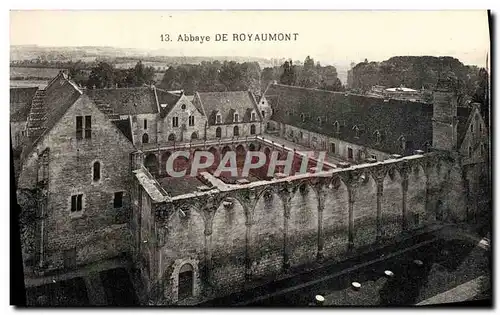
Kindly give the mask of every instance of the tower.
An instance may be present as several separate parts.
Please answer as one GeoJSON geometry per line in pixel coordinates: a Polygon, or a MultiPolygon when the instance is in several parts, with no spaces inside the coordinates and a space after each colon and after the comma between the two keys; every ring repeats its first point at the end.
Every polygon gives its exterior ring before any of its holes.
{"type": "Polygon", "coordinates": [[[432,120],[433,128],[433,134],[432,145],[433,149],[450,151],[455,150],[457,146],[457,96],[457,80],[455,76],[452,72],[448,72],[440,77],[433,94],[433,116],[432,120]]]}

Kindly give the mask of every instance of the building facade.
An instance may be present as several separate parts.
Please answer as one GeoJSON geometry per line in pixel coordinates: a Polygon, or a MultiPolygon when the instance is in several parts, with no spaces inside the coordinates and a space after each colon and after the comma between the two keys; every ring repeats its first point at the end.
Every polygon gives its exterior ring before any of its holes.
{"type": "Polygon", "coordinates": [[[467,111],[457,109],[453,102],[455,93],[444,85],[436,95],[435,105],[377,100],[369,97],[271,84],[259,101],[249,92],[196,93],[192,102],[181,91],[171,92],[149,87],[126,89],[81,90],[66,75],[60,74],[42,91],[36,91],[29,109],[26,140],[20,160],[22,166],[18,175],[18,201],[23,210],[23,256],[27,278],[49,279],[49,273],[69,271],[124,256],[137,272],[144,303],[161,304],[194,304],[292,275],[310,266],[341,261],[375,247],[390,244],[435,225],[463,222],[489,209],[490,193],[481,181],[488,172],[488,133],[477,107],[467,111]],[[341,165],[327,164],[316,172],[265,175],[257,169],[247,178],[214,175],[211,167],[191,177],[174,178],[165,173],[166,160],[176,151],[188,151],[191,158],[198,149],[213,152],[218,162],[229,151],[236,152],[238,167],[244,163],[246,151],[262,151],[268,158],[273,151],[294,156],[294,167],[301,164],[302,154],[265,137],[264,129],[276,129],[280,137],[315,150],[324,150],[347,162],[341,165]],[[449,128],[444,122],[457,122],[449,128]],[[482,203],[470,196],[480,196],[482,203]]]}

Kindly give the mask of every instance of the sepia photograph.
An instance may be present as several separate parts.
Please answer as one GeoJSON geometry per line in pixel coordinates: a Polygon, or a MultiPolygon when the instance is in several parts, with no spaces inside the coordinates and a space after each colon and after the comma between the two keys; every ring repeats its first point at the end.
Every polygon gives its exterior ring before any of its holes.
{"type": "Polygon", "coordinates": [[[491,34],[492,12],[485,10],[398,11],[278,10],[172,10],[9,10],[10,155],[11,287],[15,286],[16,306],[43,307],[127,306],[146,307],[364,307],[492,306],[492,195],[491,34]]]}

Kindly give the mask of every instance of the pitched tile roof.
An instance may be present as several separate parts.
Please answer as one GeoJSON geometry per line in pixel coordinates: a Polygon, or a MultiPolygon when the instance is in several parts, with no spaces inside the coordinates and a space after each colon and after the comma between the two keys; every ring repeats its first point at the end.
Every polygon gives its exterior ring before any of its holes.
{"type": "Polygon", "coordinates": [[[132,129],[131,124],[130,118],[124,118],[126,119],[121,119],[111,120],[112,123],[126,136],[129,141],[133,143],[132,129]]]}
{"type": "Polygon", "coordinates": [[[179,94],[174,93],[161,89],[156,88],[156,92],[158,100],[158,102],[160,106],[160,111],[161,117],[165,117],[173,108],[177,103],[181,97],[179,94]]]}
{"type": "Polygon", "coordinates": [[[27,88],[10,88],[10,121],[15,122],[23,122],[27,121],[28,116],[30,112],[32,100],[35,94],[39,87],[29,87],[27,88]]]}
{"type": "Polygon", "coordinates": [[[231,91],[229,92],[196,92],[194,103],[201,112],[204,112],[208,120],[208,124],[213,125],[215,124],[217,111],[221,114],[222,122],[226,124],[233,123],[233,115],[236,111],[239,115],[239,122],[251,122],[251,111],[255,109],[257,122],[261,121],[260,113],[257,107],[256,101],[252,93],[248,91],[231,91]]]}
{"type": "Polygon", "coordinates": [[[414,149],[423,149],[426,142],[432,142],[432,104],[395,100],[384,101],[383,99],[343,93],[275,84],[271,84],[265,92],[265,96],[273,110],[272,120],[291,125],[360,145],[370,147],[385,152],[403,154],[411,153],[414,149]],[[405,153],[401,149],[401,135],[407,141],[405,153]],[[376,130],[381,134],[381,141],[377,142],[376,130]],[[338,122],[338,132],[335,123],[338,122]]]}
{"type": "Polygon", "coordinates": [[[132,88],[121,88],[99,89],[88,89],[84,91],[96,104],[105,104],[110,106],[114,114],[121,115],[128,115],[143,114],[158,113],[158,109],[154,89],[150,87],[136,87],[132,88]]]}
{"type": "MultiPolygon", "coordinates": [[[[37,90],[33,98],[28,120],[28,140],[26,146],[23,150],[21,158],[23,161],[33,149],[42,137],[44,133],[51,130],[54,126],[74,103],[81,97],[87,97],[77,86],[74,82],[70,81],[64,73],[59,73],[55,78],[51,80],[48,86],[43,90],[37,90]]],[[[122,131],[127,138],[132,142],[131,127],[120,121],[113,122],[117,128],[122,131]]],[[[96,104],[98,108],[106,114],[110,119],[117,115],[113,113],[105,104],[96,104]]]]}

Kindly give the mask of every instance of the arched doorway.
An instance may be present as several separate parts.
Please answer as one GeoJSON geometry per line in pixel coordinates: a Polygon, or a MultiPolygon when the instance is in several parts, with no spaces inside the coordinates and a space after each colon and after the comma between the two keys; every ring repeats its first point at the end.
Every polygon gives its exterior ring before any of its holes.
{"type": "Polygon", "coordinates": [[[149,137],[147,133],[144,133],[142,137],[142,143],[149,143],[149,137]]]}
{"type": "Polygon", "coordinates": [[[239,135],[239,128],[238,126],[234,126],[233,131],[233,136],[238,137],[239,137],[240,133],[239,135]]]}
{"type": "Polygon", "coordinates": [[[198,139],[198,135],[197,132],[193,132],[191,135],[191,140],[197,140],[198,139]]]}
{"type": "Polygon", "coordinates": [[[157,159],[155,154],[150,153],[150,154],[147,155],[144,161],[144,165],[152,175],[153,175],[157,174],[158,170],[158,168],[157,159]]]}
{"type": "Polygon", "coordinates": [[[216,130],[216,138],[221,138],[221,132],[222,134],[221,127],[217,127],[216,130]]]}
{"type": "Polygon", "coordinates": [[[168,141],[175,141],[176,139],[176,135],[174,133],[170,133],[172,134],[169,134],[168,139],[168,141]]]}
{"type": "Polygon", "coordinates": [[[178,300],[182,300],[190,297],[193,296],[194,271],[192,265],[188,263],[185,263],[181,268],[179,272],[178,281],[178,300]]]}

